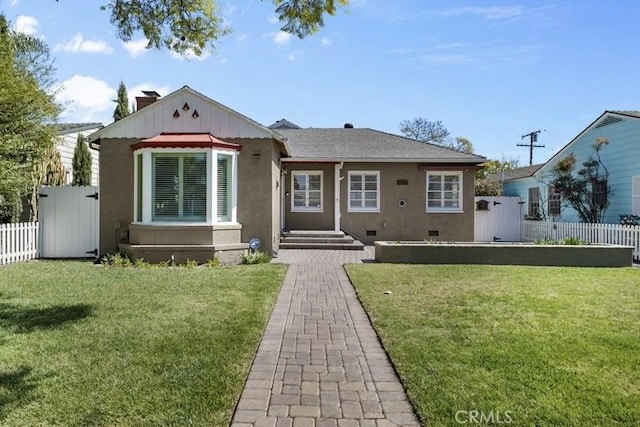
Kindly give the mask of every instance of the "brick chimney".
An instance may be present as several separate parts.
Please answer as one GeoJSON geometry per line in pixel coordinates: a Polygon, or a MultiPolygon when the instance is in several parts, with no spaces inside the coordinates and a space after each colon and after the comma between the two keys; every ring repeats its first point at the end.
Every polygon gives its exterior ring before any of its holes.
{"type": "Polygon", "coordinates": [[[157,101],[160,96],[159,92],[153,91],[142,91],[146,96],[136,97],[136,109],[137,111],[152,104],[157,101]]]}

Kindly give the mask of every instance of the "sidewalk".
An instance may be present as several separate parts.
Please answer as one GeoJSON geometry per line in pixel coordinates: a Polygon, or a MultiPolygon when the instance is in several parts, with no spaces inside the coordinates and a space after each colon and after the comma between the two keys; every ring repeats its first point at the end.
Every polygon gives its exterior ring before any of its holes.
{"type": "Polygon", "coordinates": [[[360,251],[281,250],[275,262],[291,264],[268,324],[232,422],[232,427],[333,427],[337,426],[356,427],[419,426],[418,422],[401,385],[342,267],[344,263],[359,263],[372,257],[372,247],[360,251]]]}

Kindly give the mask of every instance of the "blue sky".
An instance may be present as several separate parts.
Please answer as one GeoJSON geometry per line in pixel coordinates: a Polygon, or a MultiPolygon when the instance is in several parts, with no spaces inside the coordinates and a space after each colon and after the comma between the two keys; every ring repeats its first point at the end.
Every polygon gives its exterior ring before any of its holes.
{"type": "Polygon", "coordinates": [[[283,117],[303,127],[340,127],[346,122],[399,134],[399,122],[418,116],[442,121],[452,135],[470,138],[477,153],[490,158],[518,158],[523,166],[528,163],[528,149],[515,147],[529,131],[542,130],[538,142],[547,146],[534,151],[534,162],[544,162],[606,110],[640,110],[640,87],[637,83],[640,3],[632,0],[563,2],[527,1],[351,0],[349,8],[326,20],[326,26],[318,33],[302,40],[281,33],[270,0],[217,1],[233,33],[216,42],[216,51],[197,59],[186,59],[166,51],[145,50],[141,34],[128,45],[117,39],[107,13],[98,8],[108,0],[0,0],[0,9],[16,28],[46,39],[56,60],[57,78],[62,87],[59,98],[67,107],[62,121],[111,123],[118,82],[125,81],[131,100],[143,89],[156,90],[163,96],[185,84],[267,126],[283,117]]]}

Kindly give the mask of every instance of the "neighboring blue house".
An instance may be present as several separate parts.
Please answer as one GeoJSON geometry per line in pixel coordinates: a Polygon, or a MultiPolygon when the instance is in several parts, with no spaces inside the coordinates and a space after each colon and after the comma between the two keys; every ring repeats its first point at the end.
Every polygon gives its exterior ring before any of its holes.
{"type": "Polygon", "coordinates": [[[609,202],[604,223],[620,223],[620,215],[629,214],[640,215],[640,111],[606,111],[543,165],[535,165],[510,171],[510,175],[505,175],[503,182],[504,196],[519,196],[523,203],[523,217],[534,219],[544,218],[559,221],[578,222],[579,218],[575,210],[563,205],[558,196],[545,184],[552,168],[559,160],[571,153],[576,155],[579,165],[594,154],[593,145],[599,137],[606,138],[609,142],[600,152],[602,160],[609,173],[608,185],[610,189],[609,202]]]}

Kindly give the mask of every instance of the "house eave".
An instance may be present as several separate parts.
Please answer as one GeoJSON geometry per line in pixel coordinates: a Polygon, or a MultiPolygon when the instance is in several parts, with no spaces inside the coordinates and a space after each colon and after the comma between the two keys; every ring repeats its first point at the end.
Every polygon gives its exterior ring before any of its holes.
{"type": "Polygon", "coordinates": [[[434,159],[416,158],[312,158],[290,157],[281,159],[283,163],[368,163],[409,163],[432,164],[454,164],[464,166],[479,166],[487,160],[483,158],[475,159],[446,159],[438,158],[434,159]]]}

